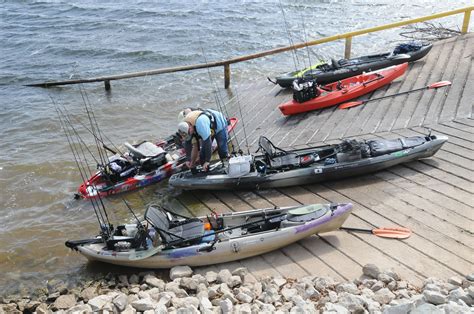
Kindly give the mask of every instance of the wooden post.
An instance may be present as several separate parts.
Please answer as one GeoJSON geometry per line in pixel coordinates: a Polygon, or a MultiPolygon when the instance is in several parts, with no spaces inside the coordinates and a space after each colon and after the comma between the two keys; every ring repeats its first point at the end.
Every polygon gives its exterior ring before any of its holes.
{"type": "Polygon", "coordinates": [[[469,24],[471,13],[471,11],[470,10],[466,10],[464,14],[463,24],[462,27],[461,32],[462,34],[466,34],[468,32],[469,24]]]}
{"type": "Polygon", "coordinates": [[[107,90],[108,92],[111,88],[110,82],[109,80],[105,80],[104,83],[106,92],[107,90]]]}
{"type": "Polygon", "coordinates": [[[230,84],[230,64],[224,64],[224,85],[225,89],[229,88],[230,84]]]}
{"type": "Polygon", "coordinates": [[[345,48],[344,57],[345,59],[349,59],[351,54],[352,37],[346,37],[345,44],[345,48]]]}

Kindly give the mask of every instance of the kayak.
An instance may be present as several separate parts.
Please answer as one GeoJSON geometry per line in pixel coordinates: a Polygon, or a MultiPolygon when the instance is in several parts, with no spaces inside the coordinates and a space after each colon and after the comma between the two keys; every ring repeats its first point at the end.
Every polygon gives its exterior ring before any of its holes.
{"type": "Polygon", "coordinates": [[[315,234],[333,231],[340,228],[352,211],[352,203],[344,204],[317,204],[278,208],[270,208],[211,215],[206,217],[188,218],[153,205],[148,208],[145,214],[145,222],[122,225],[112,230],[110,236],[100,236],[90,239],[65,242],[66,246],[77,251],[91,261],[99,261],[124,266],[143,268],[169,268],[180,265],[201,266],[234,261],[266,253],[283,247],[315,234]]]}
{"type": "MultiPolygon", "coordinates": [[[[159,182],[184,169],[185,167],[185,150],[181,147],[179,138],[176,134],[156,143],[145,141],[137,145],[132,145],[128,143],[123,144],[127,147],[128,152],[121,154],[116,154],[108,158],[108,163],[85,182],[80,185],[76,198],[89,198],[104,197],[128,191],[130,191],[159,182]]],[[[237,122],[237,118],[231,118],[228,128],[229,132],[233,130],[237,122]]],[[[217,145],[215,139],[213,142],[213,149],[216,149],[217,145]]]]}
{"type": "Polygon", "coordinates": [[[321,62],[317,64],[299,71],[295,71],[284,74],[276,78],[276,83],[285,88],[291,87],[293,81],[297,78],[315,79],[318,84],[322,85],[330,83],[367,72],[372,71],[406,62],[413,62],[422,58],[428,54],[432,47],[432,44],[427,42],[411,42],[397,45],[393,51],[384,53],[370,55],[348,59],[333,60],[330,62],[321,62]]]}
{"type": "Polygon", "coordinates": [[[275,146],[266,138],[261,136],[259,140],[259,149],[263,155],[251,156],[240,156],[231,158],[228,164],[217,163],[212,166],[210,171],[193,174],[190,170],[173,175],[168,183],[175,188],[190,190],[200,189],[207,190],[229,190],[242,189],[251,190],[283,187],[315,183],[358,175],[363,175],[397,165],[419,159],[433,156],[447,140],[446,136],[428,135],[426,136],[404,137],[395,139],[357,140],[344,140],[338,144],[328,145],[292,150],[284,150],[275,146]]]}
{"type": "Polygon", "coordinates": [[[297,101],[296,92],[294,94],[294,99],[279,106],[280,111],[285,115],[291,115],[332,106],[358,97],[371,92],[390,83],[397,78],[404,74],[408,66],[407,62],[402,64],[355,76],[333,83],[322,86],[310,86],[309,89],[314,88],[313,98],[302,102],[297,101]]]}

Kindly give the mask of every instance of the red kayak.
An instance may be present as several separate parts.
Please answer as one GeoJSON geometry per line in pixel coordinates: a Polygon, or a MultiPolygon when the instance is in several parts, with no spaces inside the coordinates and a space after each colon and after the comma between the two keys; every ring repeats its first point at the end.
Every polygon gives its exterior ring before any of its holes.
{"type": "MultiPolygon", "coordinates": [[[[81,184],[76,195],[77,198],[94,198],[99,196],[103,197],[137,189],[146,186],[159,182],[167,178],[176,173],[186,169],[185,164],[185,150],[179,145],[177,145],[175,137],[171,136],[170,138],[154,143],[145,141],[138,145],[124,144],[129,151],[122,155],[118,154],[110,157],[108,164],[104,166],[90,178],[85,182],[81,184]]],[[[228,126],[228,132],[232,131],[238,122],[237,118],[230,118],[230,123],[228,126]]],[[[212,146],[213,150],[217,148],[217,144],[214,139],[212,146]]]]}
{"type": "Polygon", "coordinates": [[[342,103],[373,91],[383,86],[388,84],[405,73],[409,63],[405,63],[398,65],[389,67],[375,71],[355,76],[317,88],[316,97],[307,101],[301,102],[293,100],[280,105],[279,108],[284,115],[291,115],[327,107],[342,103]]]}

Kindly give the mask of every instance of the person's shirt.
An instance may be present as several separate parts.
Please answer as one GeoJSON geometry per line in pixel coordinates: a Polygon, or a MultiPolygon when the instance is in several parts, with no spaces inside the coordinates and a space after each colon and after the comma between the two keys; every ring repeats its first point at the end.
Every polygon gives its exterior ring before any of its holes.
{"type": "MultiPolygon", "coordinates": [[[[195,129],[198,134],[203,140],[207,140],[211,135],[211,121],[206,114],[201,114],[198,118],[195,123],[195,129]]],[[[215,132],[218,133],[222,130],[227,127],[227,123],[226,119],[223,114],[216,110],[208,109],[208,111],[212,113],[216,122],[216,128],[215,132]]]]}

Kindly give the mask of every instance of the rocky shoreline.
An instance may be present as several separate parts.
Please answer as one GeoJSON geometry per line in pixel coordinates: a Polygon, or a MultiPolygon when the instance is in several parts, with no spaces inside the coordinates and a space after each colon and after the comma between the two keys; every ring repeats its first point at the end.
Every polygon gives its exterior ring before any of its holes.
{"type": "Polygon", "coordinates": [[[465,278],[452,277],[447,282],[430,277],[424,281],[423,287],[415,287],[391,270],[381,271],[376,265],[368,264],[363,267],[363,276],[350,282],[338,282],[328,277],[307,276],[298,280],[289,278],[269,277],[256,281],[249,276],[246,268],[238,268],[233,271],[225,270],[218,272],[209,271],[204,275],[194,274],[192,269],[186,266],[173,267],[170,271],[170,280],[165,281],[156,277],[155,272],[144,272],[128,276],[109,274],[101,279],[87,282],[82,286],[69,289],[63,284],[57,284],[54,288],[38,290],[34,297],[4,297],[0,299],[0,313],[147,313],[314,313],[382,313],[391,314],[414,313],[474,313],[474,276],[470,275],[465,278]]]}

